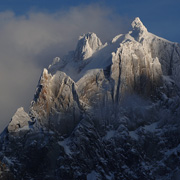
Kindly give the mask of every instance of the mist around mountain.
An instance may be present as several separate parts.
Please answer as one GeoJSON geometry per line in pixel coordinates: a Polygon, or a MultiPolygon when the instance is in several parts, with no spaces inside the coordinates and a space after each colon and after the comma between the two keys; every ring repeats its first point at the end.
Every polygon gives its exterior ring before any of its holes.
{"type": "Polygon", "coordinates": [[[23,107],[18,109],[1,135],[0,154],[0,169],[0,179],[35,180],[77,180],[99,180],[103,179],[108,180],[140,180],[167,180],[180,178],[180,161],[179,157],[180,151],[180,86],[179,82],[180,76],[180,44],[168,41],[149,32],[140,19],[136,18],[132,23],[132,30],[125,34],[119,34],[104,45],[93,31],[80,36],[75,50],[62,57],[56,57],[48,68],[43,70],[39,80],[35,94],[28,112],[24,111],[23,107]]]}

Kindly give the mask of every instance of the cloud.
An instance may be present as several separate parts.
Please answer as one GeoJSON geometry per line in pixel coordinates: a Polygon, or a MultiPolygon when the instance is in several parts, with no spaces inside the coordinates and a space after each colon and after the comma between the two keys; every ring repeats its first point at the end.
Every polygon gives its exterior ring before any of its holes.
{"type": "Polygon", "coordinates": [[[33,97],[37,83],[43,67],[47,67],[51,62],[54,57],[59,56],[61,57],[71,50],[75,49],[78,38],[81,34],[89,32],[94,32],[104,41],[111,40],[116,34],[124,33],[127,29],[127,24],[128,20],[119,16],[119,15],[113,13],[113,10],[109,9],[106,7],[101,7],[97,5],[90,5],[86,6],[73,7],[67,10],[52,13],[40,12],[34,12],[32,11],[20,16],[15,15],[12,11],[0,12],[0,95],[1,93],[0,100],[0,132],[5,127],[18,107],[23,106],[27,109],[33,97]]]}

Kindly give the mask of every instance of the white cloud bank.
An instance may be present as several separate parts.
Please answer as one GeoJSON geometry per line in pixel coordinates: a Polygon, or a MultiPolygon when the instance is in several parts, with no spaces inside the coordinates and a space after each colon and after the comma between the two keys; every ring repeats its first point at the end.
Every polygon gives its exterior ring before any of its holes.
{"type": "Polygon", "coordinates": [[[94,32],[104,41],[110,39],[114,36],[127,30],[127,24],[128,20],[120,17],[111,10],[107,8],[96,5],[90,5],[88,6],[82,6],[71,8],[66,11],[62,11],[51,14],[43,12],[29,12],[25,15],[17,16],[14,13],[9,11],[0,13],[0,131],[2,131],[7,124],[18,107],[23,106],[27,109],[33,97],[38,80],[43,67],[45,67],[51,62],[54,57],[59,56],[61,57],[69,51],[75,49],[75,48],[79,35],[89,32],[94,32]]]}

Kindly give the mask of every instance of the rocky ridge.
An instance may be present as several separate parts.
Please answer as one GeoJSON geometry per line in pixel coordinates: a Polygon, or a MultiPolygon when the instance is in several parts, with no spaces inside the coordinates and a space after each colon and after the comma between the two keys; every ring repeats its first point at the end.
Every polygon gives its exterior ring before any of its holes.
{"type": "Polygon", "coordinates": [[[149,33],[138,17],[132,23],[132,31],[126,34],[121,34],[117,36],[110,42],[103,45],[98,37],[93,33],[89,33],[80,37],[75,50],[61,59],[56,57],[48,69],[44,69],[40,78],[35,95],[28,113],[24,112],[23,108],[18,109],[8,126],[1,135],[0,157],[3,162],[8,165],[16,179],[51,179],[55,180],[68,179],[146,179],[174,179],[179,177],[180,171],[179,167],[180,160],[178,155],[180,152],[180,134],[178,130],[180,126],[179,120],[180,114],[179,82],[180,74],[180,47],[178,43],[173,43],[149,33]]]}

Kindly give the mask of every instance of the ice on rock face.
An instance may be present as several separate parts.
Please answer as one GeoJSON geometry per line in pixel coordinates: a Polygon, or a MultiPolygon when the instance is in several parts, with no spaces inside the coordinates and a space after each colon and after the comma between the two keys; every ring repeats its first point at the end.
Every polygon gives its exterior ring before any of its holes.
{"type": "Polygon", "coordinates": [[[44,69],[41,77],[39,83],[35,96],[34,100],[30,109],[30,113],[32,117],[37,119],[37,120],[42,126],[46,127],[50,127],[57,130],[61,133],[66,133],[73,129],[76,123],[77,124],[79,120],[80,110],[80,106],[78,97],[76,89],[77,88],[75,83],[66,73],[59,71],[56,72],[53,76],[49,73],[47,69],[44,69]]]}
{"type": "Polygon", "coordinates": [[[95,33],[90,33],[90,32],[86,34],[83,34],[85,35],[79,37],[79,40],[76,48],[75,55],[75,61],[85,60],[86,59],[92,56],[93,53],[99,49],[102,45],[101,41],[100,40],[96,35],[95,33]]]}
{"type": "Polygon", "coordinates": [[[8,132],[15,132],[24,127],[29,125],[29,122],[31,122],[31,120],[28,114],[24,111],[23,107],[22,107],[18,109],[12,118],[12,119],[8,126],[8,132]]]}
{"type": "Polygon", "coordinates": [[[143,24],[139,18],[140,17],[136,17],[134,21],[133,21],[131,25],[132,25],[133,30],[136,30],[140,32],[147,32],[147,29],[143,24]]]}
{"type": "Polygon", "coordinates": [[[97,99],[100,97],[104,97],[104,92],[108,93],[108,100],[119,101],[119,97],[123,97],[124,94],[131,93],[136,93],[147,96],[152,95],[152,92],[157,93],[153,91],[162,85],[162,75],[167,75],[172,70],[171,74],[178,79],[179,77],[176,66],[174,66],[174,62],[180,64],[178,60],[179,56],[173,44],[148,32],[146,28],[138,17],[132,22],[132,31],[131,31],[125,35],[121,34],[115,37],[110,44],[103,45],[98,37],[93,33],[87,33],[80,37],[75,51],[73,59],[67,60],[64,66],[56,69],[64,72],[75,81],[79,92],[79,97],[83,102],[90,103],[89,105],[96,104],[97,99]]]}
{"type": "Polygon", "coordinates": [[[144,35],[148,32],[147,29],[143,24],[139,18],[138,17],[136,18],[135,19],[132,23],[131,25],[133,29],[132,33],[130,34],[138,41],[140,41],[142,39],[143,35],[144,35]]]}
{"type": "Polygon", "coordinates": [[[76,49],[60,59],[56,57],[48,69],[44,69],[40,78],[38,86],[28,114],[24,112],[23,108],[19,108],[1,137],[0,142],[0,147],[3,151],[0,155],[0,160],[6,156],[13,161],[11,169],[18,179],[27,179],[26,177],[33,179],[104,179],[113,179],[117,177],[124,179],[128,178],[133,180],[142,179],[166,179],[176,171],[179,161],[178,155],[180,147],[179,143],[180,135],[179,131],[180,101],[180,90],[177,86],[180,78],[180,47],[177,43],[173,43],[148,32],[146,28],[138,17],[132,23],[132,31],[126,34],[117,35],[113,40],[103,45],[95,33],[87,33],[80,37],[76,49]],[[27,134],[24,136],[10,138],[14,131],[18,134],[27,134]],[[32,131],[21,131],[29,128],[28,123],[33,122],[32,131]],[[163,164],[163,168],[159,163],[163,164]]]}
{"type": "Polygon", "coordinates": [[[67,119],[66,113],[68,110],[74,119],[78,119],[81,109],[80,104],[86,104],[87,107],[93,107],[104,99],[107,101],[119,103],[127,94],[136,93],[148,97],[152,95],[156,95],[156,90],[163,85],[162,75],[167,75],[170,68],[172,71],[171,75],[176,74],[177,79],[179,76],[173,63],[179,64],[179,55],[173,44],[154,35],[149,33],[139,18],[136,18],[132,23],[132,31],[125,35],[121,34],[115,37],[110,44],[103,45],[95,33],[88,33],[80,36],[76,49],[73,53],[73,56],[66,56],[66,58],[55,58],[52,64],[53,68],[53,74],[51,67],[43,71],[37,90],[33,104],[31,108],[35,118],[37,116],[42,125],[46,125],[57,122],[64,125],[68,122],[64,119],[67,119]],[[77,114],[73,114],[76,110],[77,114]]]}

